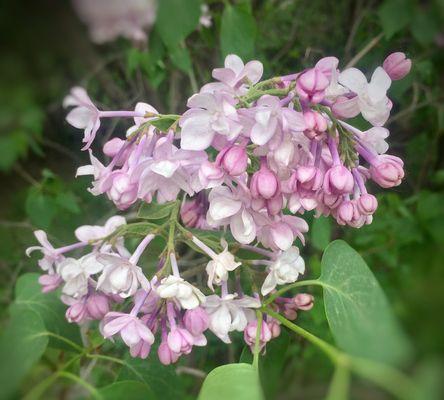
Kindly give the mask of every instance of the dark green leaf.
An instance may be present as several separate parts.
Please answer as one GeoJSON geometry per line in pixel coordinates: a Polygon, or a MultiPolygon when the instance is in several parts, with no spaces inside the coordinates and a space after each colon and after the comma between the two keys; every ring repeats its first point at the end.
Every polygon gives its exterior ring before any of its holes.
{"type": "MultiPolygon", "coordinates": [[[[46,293],[41,293],[41,287],[38,281],[39,274],[35,273],[26,273],[17,280],[15,291],[15,301],[11,307],[11,314],[18,315],[26,311],[31,311],[40,316],[44,324],[47,331],[66,338],[75,343],[81,345],[81,341],[79,329],[77,325],[68,323],[65,317],[66,306],[60,301],[60,297],[56,292],[46,293]]],[[[73,351],[73,348],[62,341],[51,337],[49,343],[51,346],[73,351]]]]}
{"type": "Polygon", "coordinates": [[[163,41],[168,47],[173,48],[179,45],[198,25],[201,11],[200,9],[201,1],[199,0],[163,0],[158,3],[158,8],[156,22],[156,29],[163,41]]]}
{"type": "Polygon", "coordinates": [[[341,348],[352,355],[392,364],[399,364],[404,361],[410,352],[410,348],[402,332],[393,315],[389,304],[381,288],[370,270],[360,255],[343,241],[338,240],[331,243],[325,251],[322,260],[322,273],[319,279],[324,289],[324,299],[327,318],[335,340],[341,348]]]}
{"type": "Polygon", "coordinates": [[[238,364],[230,364],[219,367],[211,371],[206,378],[201,389],[198,400],[225,400],[229,399],[244,400],[258,400],[263,399],[263,396],[258,377],[257,370],[249,364],[242,363],[238,364]]]}
{"type": "Polygon", "coordinates": [[[155,353],[155,349],[152,348],[150,357],[145,360],[130,357],[129,354],[125,359],[125,366],[122,368],[118,377],[118,381],[135,380],[143,383],[152,389],[157,398],[168,400],[180,399],[184,398],[184,391],[181,380],[175,371],[175,367],[171,365],[167,366],[162,365],[158,360],[155,353]]]}
{"type": "Polygon", "coordinates": [[[143,203],[139,209],[138,214],[139,218],[156,220],[164,218],[169,216],[174,206],[175,202],[169,202],[164,204],[150,203],[143,203]]]}
{"type": "Polygon", "coordinates": [[[410,22],[412,18],[412,9],[411,4],[409,0],[386,0],[381,6],[378,13],[380,20],[385,36],[389,39],[395,34],[407,26],[410,22]]]}
{"type": "Polygon", "coordinates": [[[26,208],[26,212],[32,223],[38,227],[43,229],[47,229],[50,225],[56,214],[58,208],[54,198],[43,193],[39,188],[31,187],[28,193],[25,206],[26,208]]]}
{"type": "Polygon", "coordinates": [[[174,123],[175,121],[176,123],[176,118],[168,117],[162,117],[160,118],[154,119],[150,121],[150,124],[157,128],[159,130],[163,132],[167,132],[174,123]]]}
{"type": "Polygon", "coordinates": [[[2,333],[0,340],[0,372],[0,376],[1,398],[6,399],[11,398],[22,380],[31,368],[40,358],[44,352],[48,343],[48,337],[41,334],[46,330],[42,320],[38,314],[29,309],[26,309],[21,312],[13,314],[8,326],[2,333]]]}
{"type": "Polygon", "coordinates": [[[234,53],[247,61],[254,57],[254,52],[257,29],[255,20],[249,8],[242,4],[234,6],[227,4],[225,7],[222,17],[221,32],[220,37],[222,54],[224,57],[229,54],[234,53]]]}
{"type": "Polygon", "coordinates": [[[174,65],[184,72],[186,73],[190,72],[192,68],[192,64],[190,55],[187,49],[186,48],[179,45],[180,46],[175,46],[171,48],[169,54],[170,58],[174,65]]]}

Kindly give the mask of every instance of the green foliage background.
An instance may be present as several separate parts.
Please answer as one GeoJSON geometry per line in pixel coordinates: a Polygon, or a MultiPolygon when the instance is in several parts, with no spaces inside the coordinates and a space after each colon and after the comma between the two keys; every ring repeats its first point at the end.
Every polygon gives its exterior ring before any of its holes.
{"type": "MultiPolygon", "coordinates": [[[[444,99],[444,1],[386,0],[382,1],[346,0],[306,0],[208,1],[213,19],[212,28],[198,27],[200,0],[160,0],[157,24],[150,34],[148,49],[135,47],[125,39],[101,47],[93,45],[68,3],[44,0],[37,2],[3,1],[0,7],[2,55],[0,65],[0,173],[2,188],[0,215],[0,320],[3,344],[0,348],[0,398],[83,398],[94,395],[112,399],[132,393],[132,398],[195,398],[202,384],[202,375],[176,374],[174,368],[160,367],[154,354],[148,361],[132,360],[124,349],[102,342],[100,337],[89,337],[89,342],[101,347],[101,354],[124,358],[123,362],[91,358],[94,367],[89,377],[91,389],[72,379],[86,367],[75,359],[66,373],[54,374],[70,359],[73,347],[82,345],[79,331],[63,321],[63,307],[52,295],[41,296],[35,284],[36,275],[19,276],[27,272],[37,272],[35,261],[24,257],[24,249],[35,242],[31,233],[36,228],[46,229],[55,245],[72,242],[74,228],[83,223],[102,222],[114,212],[109,202],[86,193],[87,179],[74,180],[75,168],[87,162],[86,154],[80,154],[80,134],[65,123],[60,101],[73,85],[82,84],[104,108],[130,108],[138,101],[146,101],[165,113],[183,112],[186,98],[199,86],[210,80],[211,69],[222,64],[224,55],[234,51],[246,60],[254,58],[264,62],[266,77],[290,73],[310,65],[322,56],[336,55],[344,68],[358,54],[357,67],[370,72],[392,51],[404,50],[414,61],[412,73],[403,81],[394,83],[390,95],[395,105],[389,124],[391,152],[402,157],[406,163],[406,180],[400,187],[377,194],[380,206],[371,225],[358,230],[338,227],[327,219],[314,220],[308,215],[311,225],[309,244],[304,250],[310,277],[320,276],[322,252],[332,239],[343,238],[362,255],[387,295],[390,304],[413,346],[413,355],[405,370],[431,384],[441,372],[444,350],[442,311],[444,307],[444,167],[443,159],[444,99]],[[19,335],[31,338],[28,347],[13,355],[3,343],[13,343],[19,335]],[[71,343],[41,334],[45,329],[68,339],[71,343]],[[115,378],[120,382],[118,387],[106,388],[115,378]],[[48,387],[38,389],[38,384],[46,380],[48,387]]],[[[279,339],[271,343],[261,365],[262,385],[268,399],[323,399],[327,390],[332,368],[318,351],[294,334],[285,332],[279,339]]],[[[229,349],[210,336],[208,345],[181,363],[182,371],[189,367],[205,373],[223,364],[250,360],[239,339],[229,349]]],[[[316,306],[310,313],[300,315],[297,323],[328,341],[332,341],[324,314],[321,291],[315,288],[316,306]]],[[[391,399],[388,395],[359,380],[352,380],[352,399],[391,399]]],[[[97,147],[113,134],[126,128],[125,122],[106,125],[97,147]]]]}

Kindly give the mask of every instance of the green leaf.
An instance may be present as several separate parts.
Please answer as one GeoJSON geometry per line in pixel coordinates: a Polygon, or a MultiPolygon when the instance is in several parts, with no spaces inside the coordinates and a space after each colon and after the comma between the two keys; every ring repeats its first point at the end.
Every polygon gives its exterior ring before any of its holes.
{"type": "Polygon", "coordinates": [[[155,127],[159,130],[163,132],[167,132],[170,128],[177,120],[176,118],[170,117],[161,117],[156,119],[150,120],[150,124],[155,127]]]}
{"type": "MultiPolygon", "coordinates": [[[[79,329],[77,325],[68,323],[65,317],[66,306],[60,300],[59,296],[56,292],[46,293],[41,293],[41,287],[38,281],[40,274],[36,273],[25,273],[17,281],[15,292],[15,300],[11,307],[11,315],[20,315],[24,312],[31,311],[40,316],[44,324],[46,331],[63,337],[80,346],[82,345],[79,329]]],[[[73,347],[58,339],[50,337],[49,345],[55,347],[73,351],[73,347]]]]}
{"type": "Polygon", "coordinates": [[[54,218],[57,212],[57,206],[55,202],[53,197],[45,195],[39,188],[35,187],[31,187],[28,193],[25,204],[26,212],[32,223],[38,227],[43,229],[47,229],[50,225],[54,218]]]}
{"type": "Polygon", "coordinates": [[[56,203],[62,208],[74,214],[79,214],[81,210],[80,209],[78,205],[77,200],[73,193],[68,191],[64,191],[66,192],[61,192],[57,194],[56,199],[56,203]]]}
{"type": "Polygon", "coordinates": [[[171,365],[167,366],[162,365],[155,355],[155,350],[154,347],[151,351],[151,355],[148,359],[144,360],[137,358],[133,358],[128,355],[125,358],[125,364],[121,370],[118,377],[118,381],[136,380],[143,383],[149,387],[159,399],[181,399],[185,397],[182,381],[175,371],[175,367],[171,365]]]}
{"type": "Polygon", "coordinates": [[[17,389],[22,380],[31,368],[40,358],[44,352],[48,343],[48,337],[40,334],[46,330],[43,322],[39,315],[31,310],[23,310],[23,312],[13,314],[12,318],[0,338],[0,360],[0,377],[1,397],[4,399],[11,398],[17,389]]]}
{"type": "Polygon", "coordinates": [[[119,400],[123,399],[128,400],[145,400],[156,399],[156,397],[151,389],[145,384],[141,382],[137,381],[127,380],[129,381],[119,381],[99,389],[99,393],[102,395],[104,400],[119,400]]]}
{"type": "Polygon", "coordinates": [[[174,65],[184,72],[187,73],[191,71],[192,67],[192,63],[190,55],[188,50],[185,48],[179,45],[180,46],[175,46],[171,48],[170,49],[169,56],[174,65]]]}
{"type": "Polygon", "coordinates": [[[331,224],[331,220],[326,217],[322,217],[318,218],[314,218],[310,232],[311,232],[311,242],[314,247],[319,250],[323,251],[331,241],[331,230],[332,232],[331,224]]]}
{"type": "Polygon", "coordinates": [[[164,42],[169,48],[173,48],[177,46],[193,31],[197,28],[201,12],[200,8],[201,4],[201,0],[161,0],[158,4],[156,23],[155,29],[159,34],[164,42]]]}
{"type": "Polygon", "coordinates": [[[407,26],[411,21],[413,14],[411,4],[409,0],[386,0],[380,7],[378,12],[383,31],[387,39],[389,39],[398,32],[407,26]]]}
{"type": "Polygon", "coordinates": [[[138,217],[143,219],[147,219],[154,220],[161,219],[169,216],[176,202],[169,202],[164,204],[152,203],[143,203],[139,209],[138,213],[138,217]]]}
{"type": "Polygon", "coordinates": [[[431,11],[427,12],[420,11],[416,12],[412,23],[411,30],[413,36],[419,43],[423,45],[427,45],[433,42],[436,36],[439,31],[439,26],[436,22],[434,18],[434,13],[431,11]]]}
{"type": "Polygon", "coordinates": [[[220,35],[221,49],[223,57],[229,54],[233,53],[241,57],[244,61],[248,61],[254,57],[255,42],[257,30],[256,23],[249,7],[241,4],[233,6],[227,3],[222,16],[221,31],[220,35]]]}
{"type": "Polygon", "coordinates": [[[322,260],[322,272],[319,280],[324,290],[324,300],[326,314],[330,328],[337,343],[342,349],[352,355],[390,364],[399,364],[406,360],[410,352],[410,347],[393,315],[389,304],[381,288],[370,270],[360,255],[343,241],[338,240],[331,243],[325,251],[322,260]]]}
{"type": "Polygon", "coordinates": [[[243,363],[237,364],[230,364],[219,367],[211,371],[206,378],[201,389],[198,400],[225,400],[229,399],[244,400],[259,400],[264,398],[260,385],[257,371],[252,365],[243,363]]]}

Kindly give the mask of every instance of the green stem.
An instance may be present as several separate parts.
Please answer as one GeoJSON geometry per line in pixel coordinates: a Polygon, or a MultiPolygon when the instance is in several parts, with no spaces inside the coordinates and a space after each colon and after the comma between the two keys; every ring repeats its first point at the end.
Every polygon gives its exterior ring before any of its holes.
{"type": "Polygon", "coordinates": [[[75,349],[80,353],[83,353],[84,351],[83,347],[82,347],[74,342],[64,337],[54,333],[47,331],[43,332],[41,332],[35,335],[33,335],[33,337],[37,337],[44,336],[52,337],[61,341],[69,345],[75,349]]]}
{"type": "Polygon", "coordinates": [[[258,371],[259,356],[260,348],[260,340],[262,324],[263,320],[263,316],[261,311],[257,310],[256,312],[257,320],[257,326],[255,342],[254,349],[252,366],[258,371]]]}
{"type": "Polygon", "coordinates": [[[263,302],[263,306],[266,306],[273,302],[274,300],[293,288],[304,286],[312,285],[323,286],[321,281],[317,280],[305,280],[303,281],[299,281],[292,284],[288,285],[274,293],[263,302]]]}
{"type": "Polygon", "coordinates": [[[342,362],[342,353],[337,349],[333,346],[316,336],[297,325],[291,322],[282,316],[278,313],[268,308],[263,307],[262,311],[266,313],[275,319],[279,321],[285,326],[296,333],[303,337],[323,351],[331,360],[335,365],[338,361],[339,358],[342,362]]]}
{"type": "Polygon", "coordinates": [[[331,382],[327,398],[326,400],[347,400],[348,396],[350,381],[350,372],[349,367],[343,364],[338,363],[335,370],[332,382],[331,382]]]}
{"type": "Polygon", "coordinates": [[[78,376],[69,372],[65,371],[59,371],[57,375],[73,381],[85,388],[91,395],[93,397],[97,399],[103,399],[102,395],[97,391],[97,389],[87,382],[78,376]]]}

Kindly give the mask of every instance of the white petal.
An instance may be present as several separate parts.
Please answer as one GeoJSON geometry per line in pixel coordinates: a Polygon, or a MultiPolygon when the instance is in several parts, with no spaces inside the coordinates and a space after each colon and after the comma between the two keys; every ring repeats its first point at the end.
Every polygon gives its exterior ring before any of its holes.
{"type": "Polygon", "coordinates": [[[356,68],[349,68],[340,73],[338,80],[341,84],[345,86],[354,92],[358,94],[362,93],[368,85],[367,80],[365,76],[361,71],[356,68]]]}

